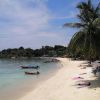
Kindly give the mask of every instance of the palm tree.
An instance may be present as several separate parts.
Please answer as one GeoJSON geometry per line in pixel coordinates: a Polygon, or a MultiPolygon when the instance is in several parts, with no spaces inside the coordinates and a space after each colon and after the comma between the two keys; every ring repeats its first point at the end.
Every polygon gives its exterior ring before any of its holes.
{"type": "Polygon", "coordinates": [[[68,23],[64,24],[64,27],[66,27],[79,28],[80,30],[74,34],[69,44],[69,49],[70,49],[72,54],[79,53],[81,52],[82,55],[88,59],[91,60],[91,58],[96,58],[99,54],[100,56],[99,50],[100,52],[100,46],[99,48],[100,44],[100,3],[98,3],[98,4],[95,8],[92,4],[91,0],[88,0],[88,2],[82,2],[77,5],[77,7],[79,10],[79,14],[77,16],[79,20],[79,22],[77,23],[68,23]]]}

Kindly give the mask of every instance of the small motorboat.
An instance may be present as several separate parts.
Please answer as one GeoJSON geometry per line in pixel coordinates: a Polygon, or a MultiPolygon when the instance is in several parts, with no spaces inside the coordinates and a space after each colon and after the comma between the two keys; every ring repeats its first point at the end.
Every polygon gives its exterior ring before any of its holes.
{"type": "Polygon", "coordinates": [[[39,69],[41,67],[37,66],[19,66],[23,69],[39,69]]]}
{"type": "Polygon", "coordinates": [[[50,59],[52,60],[44,61],[44,63],[46,63],[57,62],[59,62],[59,60],[55,59],[50,59]]]}
{"type": "Polygon", "coordinates": [[[39,75],[41,73],[37,71],[38,72],[25,72],[26,75],[39,75]]]}
{"type": "Polygon", "coordinates": [[[44,63],[50,63],[52,61],[44,61],[44,63]]]}

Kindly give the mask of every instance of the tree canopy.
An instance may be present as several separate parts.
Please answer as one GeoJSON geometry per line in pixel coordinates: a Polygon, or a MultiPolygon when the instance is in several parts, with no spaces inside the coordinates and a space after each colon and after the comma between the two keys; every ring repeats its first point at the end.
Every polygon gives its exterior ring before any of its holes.
{"type": "Polygon", "coordinates": [[[34,57],[39,57],[43,56],[47,57],[45,56],[49,57],[60,56],[60,57],[66,55],[66,53],[67,47],[66,47],[59,45],[55,45],[54,47],[50,46],[42,46],[42,48],[33,50],[34,49],[21,47],[12,49],[11,48],[2,50],[0,53],[0,58],[16,58],[25,57],[29,58],[34,57]]]}
{"type": "Polygon", "coordinates": [[[99,53],[100,49],[100,4],[99,2],[97,6],[95,6],[93,5],[91,1],[91,0],[86,1],[88,2],[80,2],[77,6],[76,8],[79,10],[79,15],[78,13],[77,17],[79,20],[79,22],[75,23],[65,23],[64,26],[65,27],[79,28],[79,31],[74,34],[70,42],[68,48],[69,46],[70,55],[76,57],[74,56],[79,56],[83,57],[87,59],[92,59],[90,58],[97,59],[95,58],[100,57],[100,51],[99,53]]]}

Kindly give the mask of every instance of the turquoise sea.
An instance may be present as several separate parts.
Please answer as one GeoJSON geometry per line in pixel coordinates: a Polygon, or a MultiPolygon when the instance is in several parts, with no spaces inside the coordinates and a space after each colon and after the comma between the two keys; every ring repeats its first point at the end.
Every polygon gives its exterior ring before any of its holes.
{"type": "Polygon", "coordinates": [[[17,100],[18,97],[22,96],[22,94],[24,94],[28,91],[32,89],[30,88],[35,88],[37,85],[38,84],[43,81],[47,78],[51,77],[55,72],[55,71],[61,67],[61,64],[58,62],[44,63],[45,59],[1,59],[0,62],[0,98],[1,98],[0,100],[17,100]],[[24,75],[26,74],[23,72],[27,71],[36,72],[37,70],[35,69],[21,69],[20,67],[22,65],[26,66],[29,65],[35,66],[36,65],[40,66],[40,70],[39,68],[38,70],[40,73],[41,74],[37,76],[31,75],[24,75]]]}

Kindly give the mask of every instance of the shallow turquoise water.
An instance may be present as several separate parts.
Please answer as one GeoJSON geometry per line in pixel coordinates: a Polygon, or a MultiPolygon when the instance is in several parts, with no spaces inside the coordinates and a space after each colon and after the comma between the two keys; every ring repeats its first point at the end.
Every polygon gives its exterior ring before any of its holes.
{"type": "MultiPolygon", "coordinates": [[[[52,72],[59,68],[60,67],[60,63],[52,62],[54,63],[44,63],[44,60],[36,59],[3,59],[1,60],[0,61],[0,97],[2,96],[2,92],[4,95],[4,93],[12,88],[14,89],[14,87],[17,87],[22,84],[31,80],[34,81],[34,83],[32,85],[34,86],[36,83],[35,82],[38,82],[40,79],[41,81],[44,76],[52,75],[52,72]],[[40,71],[40,75],[38,76],[34,76],[24,75],[26,74],[23,72],[28,71],[34,72],[38,70],[31,69],[25,70],[24,68],[24,70],[19,67],[20,66],[22,65],[38,65],[40,66],[39,73],[40,71]]],[[[29,85],[28,83],[27,86],[29,85]]]]}

